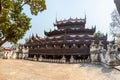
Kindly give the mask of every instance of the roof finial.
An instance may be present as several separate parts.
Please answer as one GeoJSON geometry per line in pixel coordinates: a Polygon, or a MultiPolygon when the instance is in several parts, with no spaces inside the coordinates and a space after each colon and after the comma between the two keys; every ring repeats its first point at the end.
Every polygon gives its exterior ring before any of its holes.
{"type": "Polygon", "coordinates": [[[94,27],[95,31],[96,29],[96,24],[94,27]]]}
{"type": "Polygon", "coordinates": [[[106,38],[108,36],[107,32],[106,34],[106,38]]]}
{"type": "Polygon", "coordinates": [[[57,12],[56,14],[56,23],[57,21],[57,12]]]}
{"type": "Polygon", "coordinates": [[[86,13],[85,15],[85,21],[86,19],[86,13]]]}
{"type": "Polygon", "coordinates": [[[36,34],[37,39],[38,37],[37,32],[36,34]]]}
{"type": "Polygon", "coordinates": [[[85,19],[84,17],[86,23],[86,10],[84,8],[85,19]]]}
{"type": "Polygon", "coordinates": [[[34,34],[32,32],[32,37],[34,37],[34,34]]]}
{"type": "Polygon", "coordinates": [[[34,34],[32,32],[32,39],[34,39],[34,34]]]}

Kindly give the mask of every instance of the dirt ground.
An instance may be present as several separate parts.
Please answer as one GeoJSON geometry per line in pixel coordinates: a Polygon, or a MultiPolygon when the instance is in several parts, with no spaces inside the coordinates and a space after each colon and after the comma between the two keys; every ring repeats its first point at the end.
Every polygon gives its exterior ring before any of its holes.
{"type": "Polygon", "coordinates": [[[116,70],[112,69],[108,69],[104,67],[103,67],[100,65],[84,64],[63,64],[51,63],[39,62],[23,60],[6,60],[0,59],[0,80],[120,80],[120,72],[116,70]]]}

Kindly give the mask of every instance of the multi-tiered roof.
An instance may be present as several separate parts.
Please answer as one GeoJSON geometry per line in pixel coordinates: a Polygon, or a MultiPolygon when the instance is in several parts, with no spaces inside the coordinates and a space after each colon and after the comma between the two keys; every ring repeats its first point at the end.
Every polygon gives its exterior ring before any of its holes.
{"type": "MultiPolygon", "coordinates": [[[[100,42],[102,42],[104,45],[107,44],[107,35],[101,37],[95,36],[96,27],[92,27],[92,29],[85,28],[86,21],[86,17],[85,19],[81,19],[75,18],[76,19],[69,18],[68,20],[64,20],[58,21],[56,19],[56,22],[54,24],[55,27],[57,27],[57,29],[52,31],[46,32],[45,30],[44,32],[46,36],[45,38],[40,38],[40,37],[36,35],[37,36],[32,36],[32,37],[25,45],[30,47],[30,51],[28,51],[32,54],[37,53],[43,55],[89,55],[90,50],[90,46],[92,42],[94,42],[98,44],[100,42]]],[[[106,48],[106,46],[103,47],[106,48]]]]}

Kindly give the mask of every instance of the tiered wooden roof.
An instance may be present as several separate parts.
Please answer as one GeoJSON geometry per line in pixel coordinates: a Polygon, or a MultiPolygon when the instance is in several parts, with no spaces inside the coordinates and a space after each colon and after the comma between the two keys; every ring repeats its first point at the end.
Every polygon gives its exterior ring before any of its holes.
{"type": "Polygon", "coordinates": [[[50,37],[50,36],[63,35],[67,33],[68,34],[86,34],[90,35],[88,34],[93,35],[95,32],[96,28],[88,29],[81,28],[83,29],[77,28],[79,29],[73,28],[69,28],[65,29],[62,29],[58,30],[60,29],[48,32],[44,31],[44,33],[45,35],[50,37]]]}
{"type": "Polygon", "coordinates": [[[85,19],[81,19],[80,17],[80,19],[76,18],[77,19],[69,18],[68,20],[64,19],[65,20],[57,21],[57,19],[55,24],[54,22],[54,26],[61,27],[59,26],[63,26],[74,25],[76,25],[86,24],[86,17],[85,19]]]}
{"type": "MultiPolygon", "coordinates": [[[[37,53],[47,55],[80,55],[80,54],[84,55],[89,54],[89,52],[90,46],[93,41],[97,44],[98,44],[100,40],[104,45],[108,44],[107,39],[107,35],[100,37],[94,35],[95,33],[96,27],[95,27],[91,29],[86,29],[85,27],[86,21],[86,17],[85,19],[81,19],[75,18],[76,19],[69,18],[71,19],[58,21],[56,19],[56,24],[55,22],[54,26],[57,26],[57,30],[55,30],[48,32],[44,31],[44,34],[47,36],[44,38],[42,38],[37,35],[36,36],[32,36],[29,41],[24,45],[27,46],[30,48],[29,52],[32,53],[37,53]],[[73,46],[75,45],[76,47],[73,46]],[[67,47],[64,47],[65,46],[67,47]]],[[[106,49],[106,46],[105,47],[106,49]]]]}

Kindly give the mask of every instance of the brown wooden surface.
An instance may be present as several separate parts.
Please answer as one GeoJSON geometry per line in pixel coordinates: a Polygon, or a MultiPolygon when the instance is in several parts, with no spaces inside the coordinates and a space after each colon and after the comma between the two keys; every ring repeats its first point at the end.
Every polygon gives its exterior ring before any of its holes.
{"type": "Polygon", "coordinates": [[[35,54],[48,55],[89,55],[89,49],[81,48],[75,48],[77,49],[73,48],[71,49],[32,49],[28,52],[30,52],[30,54],[35,54]]]}

